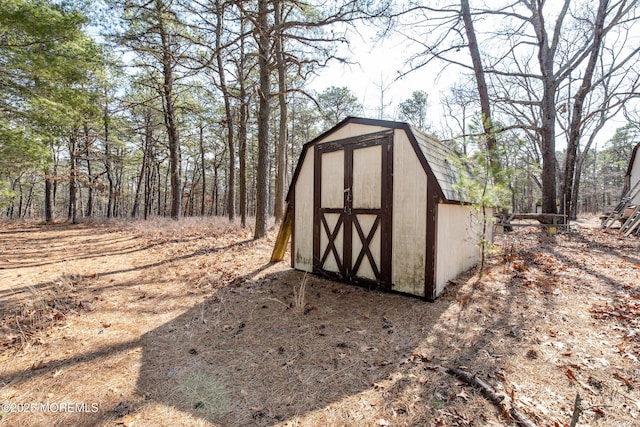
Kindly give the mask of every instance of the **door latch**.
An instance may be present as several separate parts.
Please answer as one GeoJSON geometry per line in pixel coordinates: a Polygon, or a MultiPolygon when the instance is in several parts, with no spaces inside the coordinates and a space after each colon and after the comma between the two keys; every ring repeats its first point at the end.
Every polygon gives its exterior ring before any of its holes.
{"type": "Polygon", "coordinates": [[[345,213],[350,213],[351,211],[352,199],[352,195],[351,188],[346,188],[344,191],[345,195],[344,210],[345,213]]]}

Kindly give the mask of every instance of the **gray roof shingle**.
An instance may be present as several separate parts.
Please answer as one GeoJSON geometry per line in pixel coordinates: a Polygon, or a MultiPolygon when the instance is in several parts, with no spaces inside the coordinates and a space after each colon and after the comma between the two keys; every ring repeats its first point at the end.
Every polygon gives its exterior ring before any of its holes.
{"type": "Polygon", "coordinates": [[[410,128],[416,139],[418,145],[427,162],[434,174],[444,194],[448,201],[455,201],[465,203],[471,202],[458,187],[460,180],[461,174],[468,173],[462,169],[462,163],[456,161],[460,156],[453,150],[445,145],[436,138],[421,131],[411,126],[410,128]]]}

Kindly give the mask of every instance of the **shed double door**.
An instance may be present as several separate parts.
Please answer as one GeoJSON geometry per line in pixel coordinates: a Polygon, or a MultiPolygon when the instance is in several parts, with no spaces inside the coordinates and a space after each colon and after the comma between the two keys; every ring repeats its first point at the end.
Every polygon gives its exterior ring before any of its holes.
{"type": "Polygon", "coordinates": [[[380,132],[372,134],[316,145],[315,149],[314,180],[316,184],[314,199],[314,271],[323,274],[356,283],[390,287],[391,281],[392,146],[393,132],[380,132]]]}

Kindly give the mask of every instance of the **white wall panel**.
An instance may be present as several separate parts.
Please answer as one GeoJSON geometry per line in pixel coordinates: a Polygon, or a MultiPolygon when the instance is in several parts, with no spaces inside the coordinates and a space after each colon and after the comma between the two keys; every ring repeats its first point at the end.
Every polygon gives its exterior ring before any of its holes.
{"type": "Polygon", "coordinates": [[[326,136],[326,137],[319,141],[319,143],[322,143],[339,140],[361,135],[366,134],[387,130],[388,128],[377,126],[373,126],[361,124],[350,123],[345,126],[326,136]]]}
{"type": "Polygon", "coordinates": [[[394,136],[393,167],[393,181],[392,270],[393,290],[424,296],[425,279],[426,243],[426,213],[427,177],[419,161],[407,136],[403,130],[396,130],[394,136]]]}
{"type": "MultiPolygon", "coordinates": [[[[369,247],[379,272],[381,264],[381,254],[380,250],[381,246],[381,228],[379,224],[372,238],[369,247]]],[[[368,258],[365,253],[361,264],[357,272],[354,272],[355,276],[375,280],[376,276],[368,258]]],[[[363,246],[361,239],[357,231],[355,224],[352,224],[352,262],[354,266],[363,246]]],[[[376,215],[358,215],[358,220],[364,234],[365,240],[370,232],[375,221],[376,215]]]]}
{"type": "Polygon", "coordinates": [[[381,206],[382,164],[382,148],[379,144],[375,146],[355,149],[353,152],[353,186],[352,190],[353,204],[353,208],[379,209],[381,206]]]}
{"type": "MultiPolygon", "coordinates": [[[[343,246],[344,225],[341,223],[334,244],[338,254],[341,264],[343,261],[343,246]]],[[[327,258],[323,266],[323,270],[334,272],[340,272],[336,258],[332,250],[330,250],[327,258]]],[[[320,238],[320,257],[322,257],[326,251],[329,240],[323,225],[321,225],[320,238]]],[[[331,234],[335,229],[341,214],[325,214],[326,221],[329,227],[331,234]]]]}
{"type": "MultiPolygon", "coordinates": [[[[472,206],[452,204],[439,204],[438,207],[436,275],[436,296],[441,293],[449,280],[453,279],[459,274],[467,270],[480,260],[480,248],[478,244],[481,240],[482,230],[482,213],[472,206]]],[[[487,224],[487,240],[491,241],[492,224],[487,224]]],[[[488,209],[487,214],[488,218],[492,218],[492,210],[488,209]]]]}
{"type": "Polygon", "coordinates": [[[322,153],[321,169],[321,207],[326,208],[340,208],[344,207],[344,150],[322,153]]]}
{"type": "Polygon", "coordinates": [[[312,148],[307,151],[298,175],[294,191],[295,205],[294,235],[295,241],[293,247],[296,254],[293,254],[294,262],[294,267],[299,270],[311,272],[313,268],[313,224],[314,172],[314,150],[312,148]]]}

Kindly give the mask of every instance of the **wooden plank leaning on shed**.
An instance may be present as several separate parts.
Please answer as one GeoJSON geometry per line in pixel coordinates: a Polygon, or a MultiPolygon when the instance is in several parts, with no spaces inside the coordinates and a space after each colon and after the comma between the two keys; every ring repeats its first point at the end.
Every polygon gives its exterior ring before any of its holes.
{"type": "Polygon", "coordinates": [[[286,203],[285,213],[284,218],[280,226],[270,261],[271,262],[278,262],[283,260],[291,234],[292,226],[292,215],[289,203],[286,203]]]}

